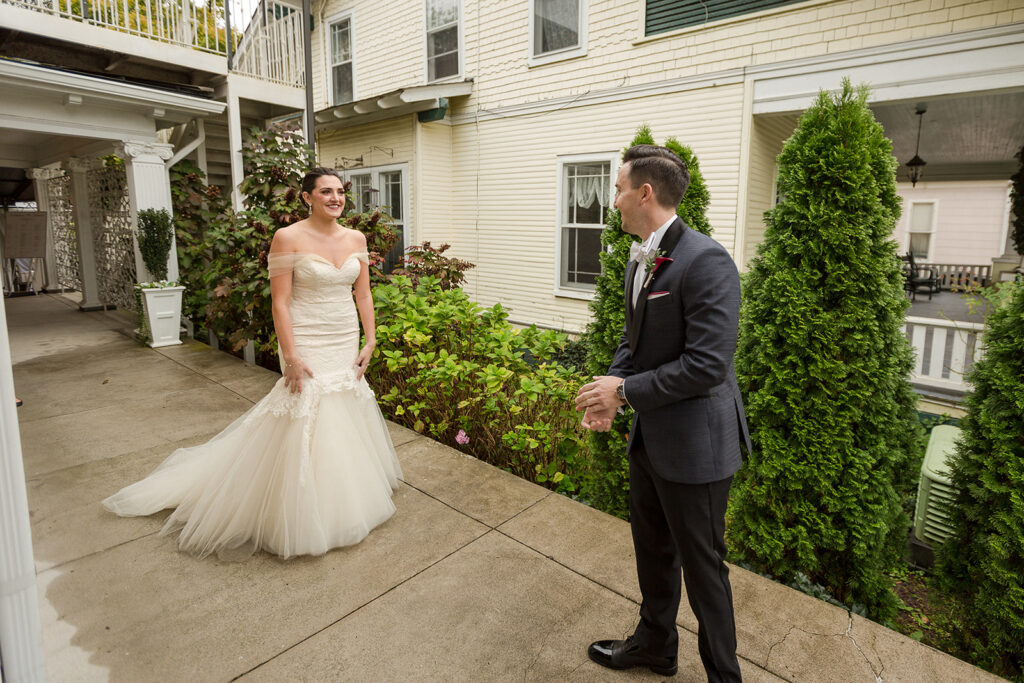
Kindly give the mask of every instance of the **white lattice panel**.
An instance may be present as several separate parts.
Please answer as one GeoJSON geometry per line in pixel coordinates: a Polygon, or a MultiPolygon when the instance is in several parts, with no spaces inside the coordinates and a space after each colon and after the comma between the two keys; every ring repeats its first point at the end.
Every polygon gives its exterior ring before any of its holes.
{"type": "Polygon", "coordinates": [[[81,285],[77,239],[77,233],[74,225],[71,196],[71,185],[70,176],[65,175],[47,180],[47,187],[49,198],[49,212],[53,233],[55,258],[58,284],[60,288],[81,291],[81,285]]]}
{"type": "Polygon", "coordinates": [[[134,285],[136,278],[132,225],[125,170],[123,165],[111,165],[89,171],[87,175],[99,299],[107,304],[114,304],[123,309],[132,310],[136,308],[134,285]]]}

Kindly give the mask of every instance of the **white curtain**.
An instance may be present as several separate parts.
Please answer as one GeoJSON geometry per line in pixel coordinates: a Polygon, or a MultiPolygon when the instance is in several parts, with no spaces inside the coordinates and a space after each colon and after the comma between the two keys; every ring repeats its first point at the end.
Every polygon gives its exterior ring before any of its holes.
{"type": "Polygon", "coordinates": [[[609,176],[603,175],[581,176],[574,177],[569,184],[569,195],[568,199],[570,207],[574,205],[584,208],[589,208],[596,200],[603,205],[607,204],[609,193],[609,176]]]}

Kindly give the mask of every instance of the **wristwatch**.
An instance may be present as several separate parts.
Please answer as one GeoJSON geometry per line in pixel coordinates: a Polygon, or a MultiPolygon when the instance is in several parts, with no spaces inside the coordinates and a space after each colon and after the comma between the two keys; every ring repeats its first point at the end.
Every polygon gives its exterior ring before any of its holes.
{"type": "Polygon", "coordinates": [[[624,392],[624,380],[617,385],[615,392],[617,398],[621,400],[625,404],[629,405],[624,392]]]}

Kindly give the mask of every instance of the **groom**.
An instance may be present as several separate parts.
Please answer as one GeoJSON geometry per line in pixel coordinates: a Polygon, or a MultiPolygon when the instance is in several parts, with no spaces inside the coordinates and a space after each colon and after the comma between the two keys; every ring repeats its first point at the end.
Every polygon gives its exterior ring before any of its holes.
{"type": "Polygon", "coordinates": [[[738,272],[728,252],[715,241],[687,227],[674,213],[690,181],[685,163],[664,146],[640,145],[628,149],[617,177],[614,207],[621,212],[623,230],[644,240],[632,250],[625,277],[626,328],[607,376],[597,377],[578,391],[577,410],[585,410],[584,427],[607,432],[616,411],[627,405],[635,411],[627,447],[630,469],[630,518],[642,601],[639,624],[629,639],[595,641],[587,651],[591,660],[615,670],[644,665],[658,674],[673,675],[677,669],[678,636],[675,622],[680,600],[680,568],[690,606],[698,622],[698,649],[709,681],[740,681],[731,590],[725,560],[724,527],[730,482],[741,463],[741,442],[751,448],[733,365],[737,337],[740,290],[738,272]]]}

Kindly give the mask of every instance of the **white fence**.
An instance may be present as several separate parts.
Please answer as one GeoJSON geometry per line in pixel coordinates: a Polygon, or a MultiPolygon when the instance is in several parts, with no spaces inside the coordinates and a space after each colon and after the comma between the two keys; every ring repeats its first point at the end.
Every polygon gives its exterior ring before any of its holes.
{"type": "Polygon", "coordinates": [[[952,392],[967,392],[971,387],[966,381],[967,374],[982,354],[981,335],[984,325],[976,323],[954,321],[932,318],[906,317],[906,334],[916,354],[913,378],[915,384],[952,392]]]}

